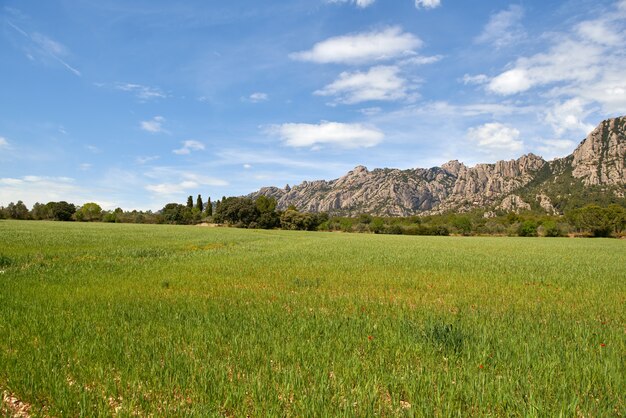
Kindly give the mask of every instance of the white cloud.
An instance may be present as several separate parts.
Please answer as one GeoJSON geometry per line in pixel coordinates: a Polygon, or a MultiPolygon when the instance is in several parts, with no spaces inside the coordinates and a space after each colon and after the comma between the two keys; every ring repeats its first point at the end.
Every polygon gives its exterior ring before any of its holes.
{"type": "Polygon", "coordinates": [[[166,132],[161,125],[165,122],[165,118],[161,116],[155,116],[152,120],[146,121],[141,121],[140,126],[142,130],[152,133],[159,133],[166,132]]]}
{"type": "Polygon", "coordinates": [[[416,66],[433,64],[442,60],[444,56],[440,55],[433,56],[416,56],[406,59],[404,59],[398,62],[398,65],[416,65],[416,66]]]}
{"type": "Polygon", "coordinates": [[[253,103],[257,103],[265,101],[267,101],[269,98],[268,94],[260,92],[255,92],[249,96],[249,100],[253,103]]]}
{"type": "Polygon", "coordinates": [[[439,7],[441,4],[441,0],[415,0],[415,7],[419,9],[422,8],[427,9],[431,9],[439,7]]]}
{"type": "Polygon", "coordinates": [[[534,88],[551,87],[547,95],[555,98],[568,99],[579,98],[591,105],[598,103],[602,105],[606,113],[626,112],[626,81],[623,64],[626,60],[626,50],[623,46],[626,42],[626,14],[621,11],[606,11],[603,16],[577,23],[570,31],[563,33],[549,34],[545,36],[552,44],[546,51],[527,57],[521,57],[508,65],[508,69],[492,79],[487,86],[488,91],[502,95],[512,95],[528,91],[534,88]]]}
{"type": "Polygon", "coordinates": [[[350,148],[371,147],[380,143],[384,138],[383,132],[374,127],[371,127],[360,124],[348,124],[333,122],[323,121],[319,124],[304,124],[290,123],[274,126],[270,128],[269,132],[278,135],[284,141],[285,145],[293,147],[317,147],[327,145],[343,148],[350,148]]]}
{"type": "Polygon", "coordinates": [[[328,3],[352,3],[356,4],[359,8],[365,8],[375,3],[376,0],[327,0],[328,3]]]}
{"type": "Polygon", "coordinates": [[[30,208],[35,202],[45,203],[52,201],[59,201],[63,200],[80,205],[86,202],[96,202],[108,209],[114,207],[110,202],[99,201],[97,197],[92,194],[92,190],[87,190],[77,185],[74,179],[66,177],[58,177],[36,176],[30,175],[19,178],[0,178],[0,205],[4,205],[21,200],[30,208]]]}
{"type": "Polygon", "coordinates": [[[40,33],[35,32],[29,33],[10,21],[6,20],[7,24],[26,39],[26,43],[24,47],[25,55],[32,60],[36,60],[49,65],[53,63],[59,64],[67,70],[77,76],[82,76],[81,72],[69,64],[66,60],[70,54],[69,49],[62,44],[40,33]]]}
{"type": "Polygon", "coordinates": [[[205,145],[198,141],[192,140],[183,141],[183,147],[179,149],[173,150],[173,153],[180,155],[187,155],[191,153],[193,151],[198,151],[203,150],[205,149],[205,145]]]}
{"type": "Polygon", "coordinates": [[[513,94],[525,91],[531,88],[534,83],[526,69],[520,68],[509,70],[492,79],[488,86],[489,90],[498,94],[505,95],[513,94]]]}
{"type": "Polygon", "coordinates": [[[82,171],[87,171],[91,169],[92,168],[92,164],[88,163],[82,163],[79,165],[79,169],[82,171]]]}
{"type": "Polygon", "coordinates": [[[474,76],[467,74],[465,74],[462,79],[463,83],[466,85],[478,85],[487,83],[489,81],[489,77],[487,75],[483,74],[474,75],[474,76]]]}
{"type": "Polygon", "coordinates": [[[576,145],[575,141],[560,139],[549,139],[545,140],[541,140],[539,145],[536,148],[539,152],[542,157],[548,160],[569,155],[575,149],[576,145]]]}
{"type": "Polygon", "coordinates": [[[590,113],[586,108],[587,103],[579,98],[574,98],[561,103],[556,104],[553,108],[549,110],[545,118],[546,122],[551,125],[557,137],[569,132],[578,133],[586,135],[593,130],[594,126],[586,123],[582,120],[590,113]]]}
{"type": "Polygon", "coordinates": [[[179,178],[175,181],[147,185],[145,189],[156,194],[170,196],[177,196],[184,192],[191,190],[197,190],[206,186],[219,187],[227,186],[229,183],[223,180],[210,177],[196,175],[196,174],[185,172],[171,173],[167,171],[155,170],[156,177],[161,177],[163,174],[168,175],[174,175],[179,178]]]}
{"type": "Polygon", "coordinates": [[[139,164],[145,164],[149,162],[154,161],[160,158],[159,156],[141,156],[136,158],[136,162],[139,164]]]}
{"type": "Polygon", "coordinates": [[[314,93],[321,96],[337,96],[337,103],[352,104],[368,101],[394,101],[406,99],[408,96],[408,89],[406,80],[399,76],[399,68],[395,66],[379,66],[371,68],[368,72],[342,72],[337,80],[314,93]]]}
{"type": "Polygon", "coordinates": [[[9,147],[9,143],[7,139],[3,137],[0,137],[0,149],[8,149],[9,147]]]}
{"type": "Polygon", "coordinates": [[[149,100],[162,98],[166,98],[167,96],[160,88],[156,87],[152,87],[139,84],[129,83],[121,83],[117,82],[112,86],[117,90],[128,92],[132,93],[138,98],[145,101],[149,100]]]}
{"type": "Polygon", "coordinates": [[[290,55],[291,59],[320,63],[333,63],[360,64],[370,62],[389,60],[401,56],[414,55],[416,49],[422,45],[422,41],[412,34],[404,32],[398,25],[381,30],[349,35],[334,37],[315,44],[311,50],[294,53],[290,55]]]}
{"type": "Polygon", "coordinates": [[[488,152],[499,152],[504,151],[513,152],[520,151],[523,147],[523,142],[519,140],[520,131],[514,128],[498,123],[486,123],[486,124],[468,129],[467,135],[470,140],[477,145],[479,151],[488,152]]]}
{"type": "Polygon", "coordinates": [[[515,44],[526,37],[525,32],[520,22],[524,16],[524,9],[518,5],[512,5],[507,9],[499,12],[492,15],[490,19],[479,36],[475,38],[475,42],[480,43],[487,43],[499,48],[515,44]]]}
{"type": "Polygon", "coordinates": [[[252,165],[248,164],[244,164],[243,167],[245,169],[251,169],[252,167],[252,165]]]}

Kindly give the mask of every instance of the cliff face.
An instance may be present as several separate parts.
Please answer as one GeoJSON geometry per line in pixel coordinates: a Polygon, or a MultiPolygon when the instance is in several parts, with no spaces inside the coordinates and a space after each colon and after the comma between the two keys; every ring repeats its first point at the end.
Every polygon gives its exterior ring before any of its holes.
{"type": "Polygon", "coordinates": [[[548,212],[556,212],[551,203],[566,196],[550,195],[544,188],[563,179],[564,173],[571,173],[571,184],[580,183],[586,187],[609,186],[617,196],[622,195],[626,184],[626,117],[603,121],[579,146],[572,155],[548,163],[540,157],[532,154],[525,155],[516,160],[500,161],[494,164],[479,164],[473,167],[468,167],[456,160],[448,162],[441,167],[403,170],[393,169],[376,169],[371,171],[360,165],[342,177],[329,181],[307,181],[291,188],[265,187],[249,196],[253,198],[264,195],[276,198],[280,210],[293,205],[301,210],[312,212],[324,211],[332,214],[355,215],[362,213],[385,216],[406,216],[422,213],[438,213],[450,210],[465,211],[475,208],[493,208],[505,211],[529,210],[531,201],[548,212]],[[514,193],[528,189],[536,190],[536,195],[530,195],[526,201],[514,193]]]}
{"type": "Polygon", "coordinates": [[[626,143],[625,139],[626,133],[626,117],[605,120],[579,145],[573,153],[573,176],[581,179],[585,185],[624,185],[626,180],[626,143]]]}

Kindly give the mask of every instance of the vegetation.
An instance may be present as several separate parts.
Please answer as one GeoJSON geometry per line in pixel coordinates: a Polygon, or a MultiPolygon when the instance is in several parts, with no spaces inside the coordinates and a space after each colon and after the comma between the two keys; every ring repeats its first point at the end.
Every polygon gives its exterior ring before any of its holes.
{"type": "Polygon", "coordinates": [[[379,234],[412,235],[501,235],[531,237],[556,237],[570,235],[593,237],[623,236],[626,232],[626,207],[614,203],[607,206],[589,205],[567,211],[564,215],[548,215],[540,209],[517,213],[475,211],[466,213],[447,213],[439,215],[400,217],[375,217],[367,214],[351,217],[330,216],[325,213],[313,213],[303,212],[294,207],[290,207],[283,211],[277,209],[276,199],[261,196],[254,200],[244,197],[224,197],[214,204],[209,197],[205,209],[201,195],[198,195],[194,206],[192,196],[188,197],[186,205],[170,203],[157,213],[136,211],[126,212],[119,208],[114,211],[104,211],[95,203],[86,203],[80,208],[66,202],[49,202],[46,206],[36,202],[31,211],[20,201],[16,204],[10,203],[7,208],[0,207],[0,219],[71,220],[89,222],[97,221],[121,223],[149,223],[186,225],[209,222],[250,229],[283,229],[288,230],[361,232],[379,234]]]}
{"type": "MultiPolygon", "coordinates": [[[[624,313],[626,241],[473,237],[419,237],[366,234],[334,234],[157,225],[0,221],[0,389],[31,405],[31,415],[59,416],[618,416],[626,410],[624,313]]],[[[376,224],[378,219],[365,216],[355,224],[376,224]]],[[[435,219],[423,219],[419,225],[435,225],[435,219]]]]}

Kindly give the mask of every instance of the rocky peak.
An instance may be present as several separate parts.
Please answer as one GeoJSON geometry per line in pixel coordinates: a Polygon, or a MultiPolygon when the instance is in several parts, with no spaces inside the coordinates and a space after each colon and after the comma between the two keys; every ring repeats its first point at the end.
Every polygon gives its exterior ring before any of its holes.
{"type": "Polygon", "coordinates": [[[447,171],[455,176],[458,176],[459,172],[467,168],[465,165],[457,160],[451,160],[444,164],[443,164],[441,168],[447,171]]]}
{"type": "Polygon", "coordinates": [[[623,196],[626,182],[626,117],[603,121],[580,145],[572,155],[548,163],[536,154],[526,154],[515,160],[501,161],[491,164],[478,164],[470,168],[457,160],[448,161],[441,168],[401,170],[385,168],[369,171],[365,166],[359,165],[345,175],[335,180],[306,181],[291,188],[264,188],[249,196],[256,197],[262,194],[277,198],[279,209],[284,209],[293,204],[301,210],[313,212],[321,211],[344,215],[357,215],[363,213],[390,216],[405,216],[422,213],[439,213],[451,210],[460,212],[480,208],[510,211],[529,210],[532,204],[542,208],[549,213],[554,213],[562,200],[561,188],[558,193],[550,192],[550,185],[561,179],[584,186],[605,185],[612,189],[616,196],[623,196]]]}
{"type": "Polygon", "coordinates": [[[626,117],[605,120],[596,127],[576,149],[573,154],[572,168],[574,177],[582,179],[584,185],[626,185],[626,117]]]}

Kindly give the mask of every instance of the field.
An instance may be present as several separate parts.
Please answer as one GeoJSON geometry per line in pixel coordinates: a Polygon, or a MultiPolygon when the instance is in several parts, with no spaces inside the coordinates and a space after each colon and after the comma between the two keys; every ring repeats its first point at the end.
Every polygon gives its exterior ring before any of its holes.
{"type": "MultiPolygon", "coordinates": [[[[624,416],[626,412],[626,240],[586,239],[421,237],[249,230],[172,226],[1,221],[0,234],[0,389],[28,404],[32,416],[247,416],[624,416]]],[[[0,409],[9,415],[11,410],[6,403],[0,409]]]]}

